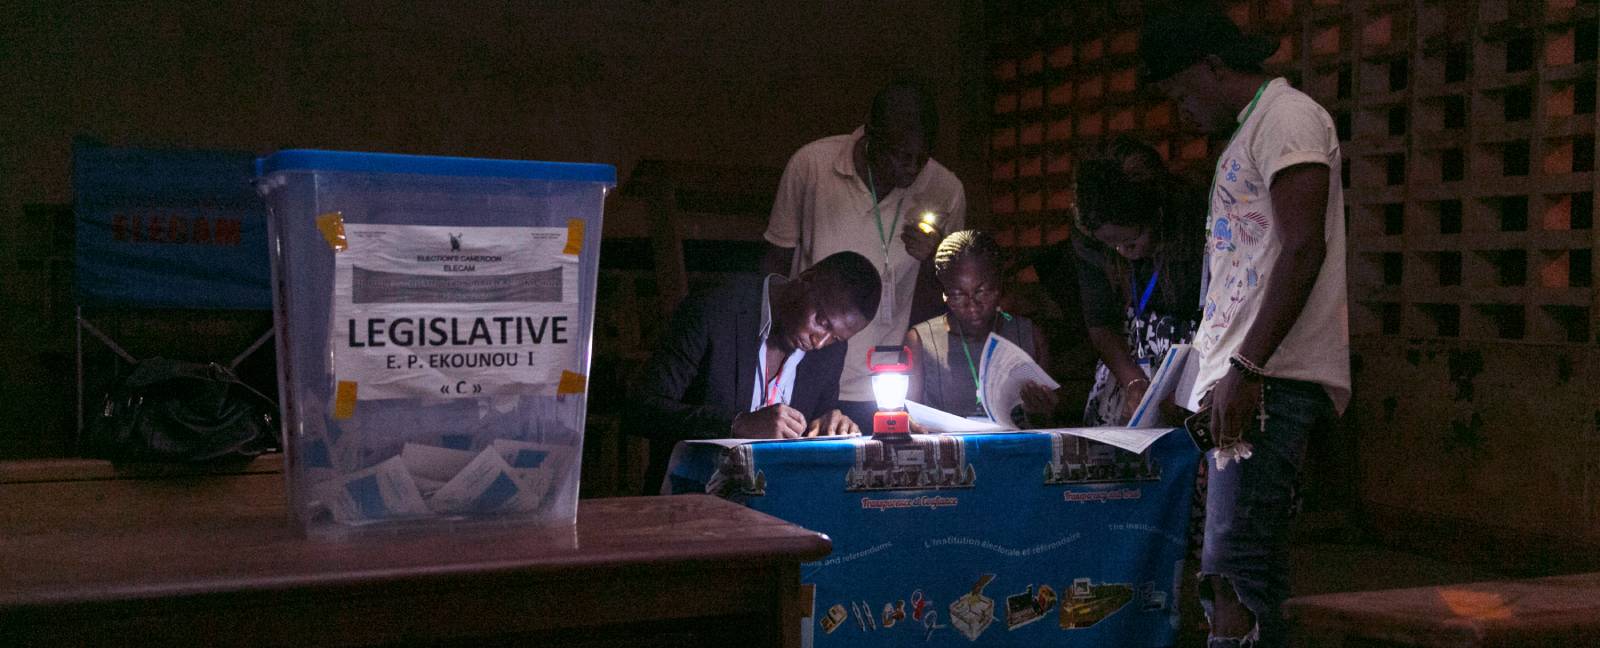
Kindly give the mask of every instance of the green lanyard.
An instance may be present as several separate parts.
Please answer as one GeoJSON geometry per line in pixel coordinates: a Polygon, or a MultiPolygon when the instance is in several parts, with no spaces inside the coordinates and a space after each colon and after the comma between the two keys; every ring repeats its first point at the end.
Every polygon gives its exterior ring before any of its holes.
{"type": "MultiPolygon", "coordinates": [[[[1230,148],[1243,124],[1248,120],[1265,90],[1275,79],[1268,79],[1259,86],[1238,124],[1230,135],[1228,143],[1223,150],[1223,154],[1230,148]]],[[[1226,160],[1219,160],[1218,167],[1214,172],[1208,197],[1208,215],[1205,229],[1208,242],[1211,235],[1215,219],[1210,216],[1210,201],[1215,197],[1219,178],[1222,172],[1222,165],[1226,160]]]]}
{"type": "MultiPolygon", "coordinates": [[[[884,228],[879,207],[879,199],[876,192],[875,181],[871,167],[870,155],[866,162],[869,192],[872,198],[873,212],[878,229],[886,274],[889,272],[890,266],[889,255],[890,237],[893,233],[897,225],[903,205],[904,191],[897,201],[894,217],[888,229],[884,228]]],[[[867,145],[866,152],[870,154],[870,141],[867,145]]]]}
{"type": "MultiPolygon", "coordinates": [[[[964,334],[960,329],[959,324],[950,319],[946,314],[947,322],[956,323],[957,335],[960,339],[962,347],[969,369],[973,381],[976,388],[975,394],[979,408],[983,407],[982,388],[974,361],[970,353],[964,334]]],[[[1012,316],[1004,311],[997,310],[998,315],[1008,322],[1012,320],[1012,316]]]]}
{"type": "Polygon", "coordinates": [[[977,404],[981,409],[983,405],[982,392],[982,386],[979,381],[979,377],[964,334],[960,331],[958,324],[957,329],[957,335],[960,340],[975,387],[975,396],[977,404]]]}

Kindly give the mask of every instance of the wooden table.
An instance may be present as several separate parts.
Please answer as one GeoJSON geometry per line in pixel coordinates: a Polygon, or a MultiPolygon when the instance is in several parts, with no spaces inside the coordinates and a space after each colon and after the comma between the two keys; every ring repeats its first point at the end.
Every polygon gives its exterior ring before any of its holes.
{"type": "Polygon", "coordinates": [[[287,521],[281,474],[38,481],[52,472],[13,462],[0,464],[0,645],[335,645],[405,643],[482,646],[538,640],[553,646],[751,645],[796,646],[802,613],[798,565],[830,553],[829,538],[741,506],[707,496],[582,500],[575,528],[540,529],[479,526],[447,533],[391,535],[335,543],[302,539],[287,521]]]}

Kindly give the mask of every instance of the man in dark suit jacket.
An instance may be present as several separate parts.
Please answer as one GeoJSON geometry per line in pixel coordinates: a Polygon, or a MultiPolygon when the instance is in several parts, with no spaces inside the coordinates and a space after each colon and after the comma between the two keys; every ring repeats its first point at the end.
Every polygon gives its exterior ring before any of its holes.
{"type": "Polygon", "coordinates": [[[651,465],[646,475],[645,490],[652,491],[660,485],[672,447],[681,440],[721,438],[791,438],[859,433],[859,428],[838,410],[838,381],[848,345],[839,344],[863,329],[876,313],[882,290],[877,270],[861,254],[843,252],[827,257],[789,281],[778,275],[740,277],[724,287],[688,297],[677,308],[669,328],[645,367],[625,409],[624,428],[631,434],[651,438],[651,465]]]}

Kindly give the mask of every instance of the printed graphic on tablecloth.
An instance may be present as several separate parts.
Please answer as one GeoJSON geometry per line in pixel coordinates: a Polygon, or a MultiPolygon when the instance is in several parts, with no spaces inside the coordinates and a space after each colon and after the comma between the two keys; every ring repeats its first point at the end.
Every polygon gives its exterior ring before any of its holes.
{"type": "Polygon", "coordinates": [[[865,633],[873,633],[882,630],[894,632],[897,637],[906,633],[920,634],[924,641],[930,640],[935,631],[950,626],[939,622],[939,613],[932,602],[924,597],[922,590],[918,589],[912,591],[909,599],[899,598],[883,603],[880,612],[874,603],[864,600],[851,600],[848,614],[842,604],[834,604],[826,616],[819,619],[825,634],[831,634],[842,625],[844,620],[853,618],[859,631],[865,633]],[[900,630],[890,630],[899,626],[900,630]]]}
{"type": "Polygon", "coordinates": [[[564,227],[458,227],[344,224],[348,248],[336,254],[331,342],[333,369],[341,388],[339,401],[353,408],[354,401],[392,398],[556,394],[565,370],[577,370],[581,350],[578,343],[577,255],[564,254],[570,230],[564,227]]]}
{"type": "Polygon", "coordinates": [[[1060,604],[1059,624],[1062,629],[1081,629],[1091,627],[1124,608],[1134,598],[1134,588],[1128,583],[1112,583],[1094,584],[1090,578],[1082,577],[1074,579],[1071,587],[1060,604]]]}
{"type": "Polygon", "coordinates": [[[995,608],[993,599],[983,595],[983,589],[995,578],[995,574],[983,574],[970,591],[958,598],[949,605],[950,620],[955,629],[968,639],[974,641],[990,626],[994,619],[995,608]]]}
{"type": "MultiPolygon", "coordinates": [[[[1004,580],[994,573],[985,573],[946,606],[939,606],[926,597],[920,588],[912,590],[909,597],[894,596],[882,602],[856,599],[834,603],[817,621],[827,636],[853,624],[856,630],[844,632],[845,637],[880,636],[880,641],[899,642],[915,637],[929,642],[939,630],[948,628],[967,641],[976,642],[997,622],[1003,622],[1006,632],[1017,631],[1047,618],[1056,618],[1059,623],[1036,626],[1036,630],[1071,632],[1091,628],[1127,609],[1142,614],[1152,614],[1175,623],[1177,612],[1171,593],[1158,587],[1155,581],[1145,581],[1137,584],[1118,582],[1097,583],[1087,576],[1072,580],[1070,587],[1060,592],[1048,583],[1022,579],[1021,590],[1002,597],[1003,605],[983,592],[987,587],[1004,580]]],[[[1145,623],[1145,616],[1127,623],[1145,623]]],[[[991,637],[989,641],[1007,641],[1001,637],[991,637]]],[[[1019,635],[1039,637],[1039,633],[1019,635]]]]}
{"type": "Polygon", "coordinates": [[[906,619],[905,600],[901,599],[895,602],[886,602],[883,607],[882,612],[882,627],[886,628],[891,628],[906,619]]]}
{"type": "Polygon", "coordinates": [[[1154,581],[1146,581],[1139,586],[1138,594],[1142,612],[1159,612],[1167,609],[1167,593],[1162,590],[1158,590],[1154,581]]]}
{"type": "Polygon", "coordinates": [[[888,442],[864,438],[855,443],[855,462],[845,475],[846,491],[950,489],[974,487],[976,479],[975,470],[966,458],[964,440],[957,436],[927,435],[913,435],[911,439],[888,442]]]}
{"type": "Polygon", "coordinates": [[[1159,463],[1150,457],[1150,452],[1134,453],[1107,444],[1060,432],[1051,432],[1052,461],[1044,468],[1045,484],[1082,484],[1160,481],[1161,469],[1159,463]]]}
{"type": "Polygon", "coordinates": [[[742,501],[749,497],[757,497],[765,495],[766,480],[765,475],[755,469],[752,445],[746,444],[727,448],[717,459],[715,471],[706,484],[706,493],[734,501],[742,501]]]}
{"type": "Polygon", "coordinates": [[[843,605],[836,603],[828,609],[826,614],[819,619],[819,621],[825,633],[831,634],[849,617],[843,605]]]}
{"type": "Polygon", "coordinates": [[[1058,604],[1056,592],[1047,584],[1040,584],[1036,593],[1034,585],[1030,584],[1024,591],[1006,597],[1006,625],[1008,631],[1022,627],[1044,618],[1058,604]]]}

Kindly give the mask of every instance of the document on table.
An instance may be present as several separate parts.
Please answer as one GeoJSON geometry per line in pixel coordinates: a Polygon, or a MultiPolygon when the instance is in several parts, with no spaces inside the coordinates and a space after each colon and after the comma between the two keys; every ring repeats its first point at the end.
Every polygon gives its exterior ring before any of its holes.
{"type": "Polygon", "coordinates": [[[1015,430],[993,422],[979,421],[959,416],[909,400],[906,400],[906,407],[911,419],[930,432],[944,433],[961,432],[994,432],[1015,430]]]}
{"type": "Polygon", "coordinates": [[[1144,428],[1122,427],[1096,427],[1094,428],[1065,428],[1050,430],[1038,430],[1034,432],[1060,432],[1108,444],[1135,453],[1143,453],[1158,439],[1172,432],[1174,428],[1148,427],[1144,428]]]}
{"type": "Polygon", "coordinates": [[[1051,390],[1057,389],[1060,385],[1047,374],[1026,351],[997,334],[991,333],[985,344],[978,376],[979,380],[983,406],[990,419],[1007,429],[1018,429],[1010,413],[1022,402],[1021,393],[1022,387],[1030,382],[1038,383],[1051,390]]]}

